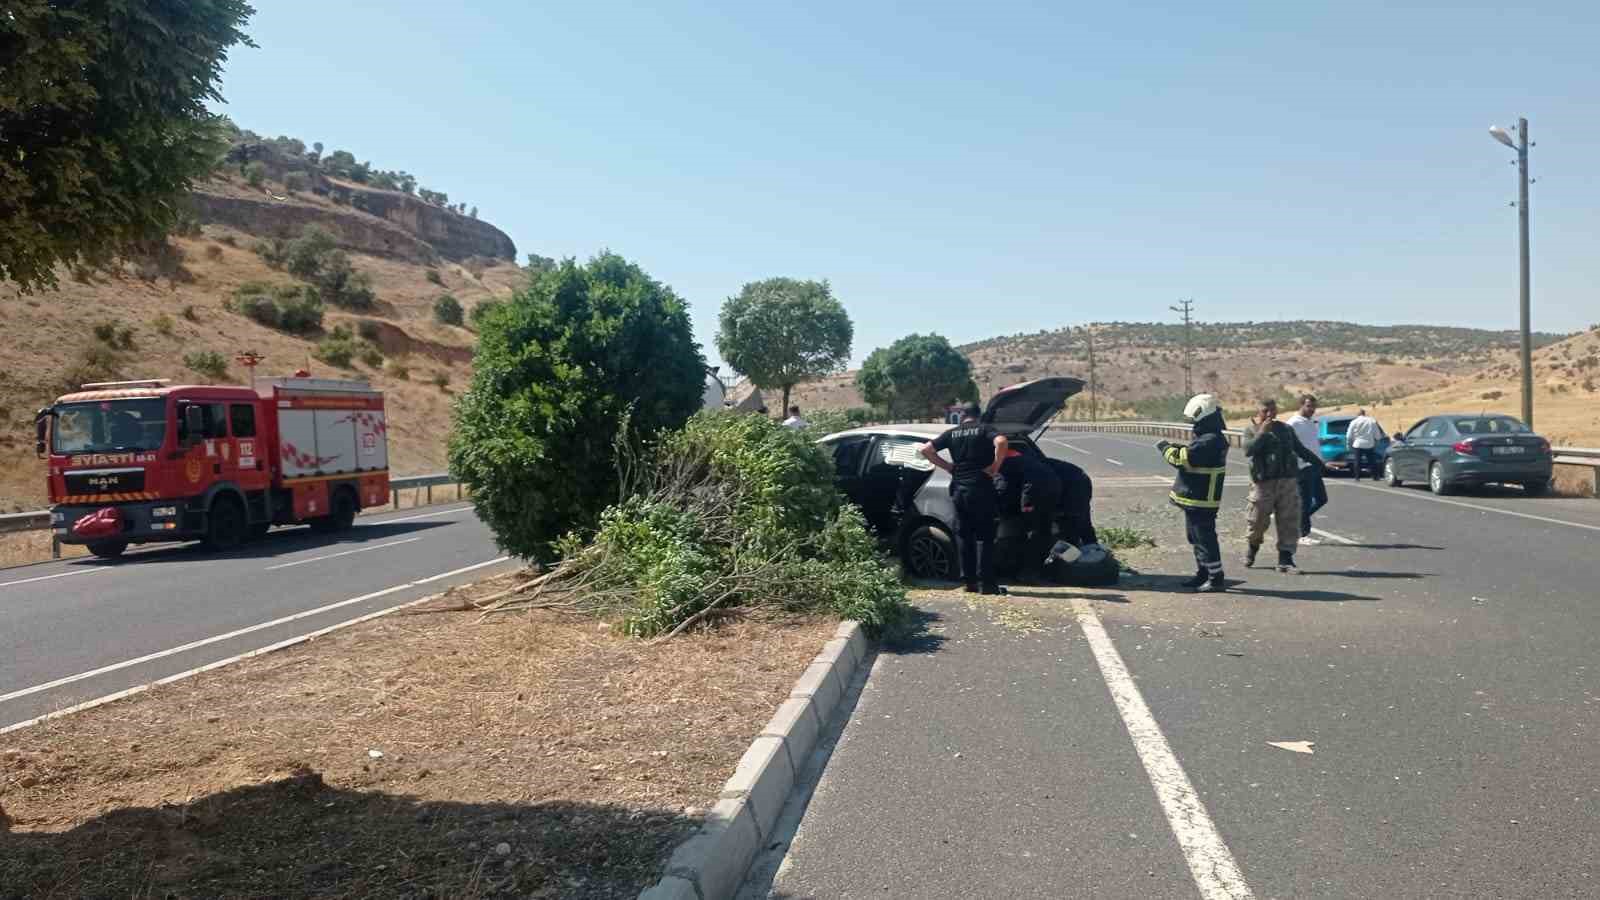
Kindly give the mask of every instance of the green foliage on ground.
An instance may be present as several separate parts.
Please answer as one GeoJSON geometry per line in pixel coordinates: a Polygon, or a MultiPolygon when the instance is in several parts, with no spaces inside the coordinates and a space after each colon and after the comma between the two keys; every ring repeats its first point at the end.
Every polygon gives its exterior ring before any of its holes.
{"type": "Polygon", "coordinates": [[[744,284],[740,294],[727,300],[721,310],[716,344],[726,362],[760,388],[781,390],[780,409],[787,410],[791,390],[796,384],[841,371],[848,360],[853,336],[852,322],[841,304],[833,297],[828,282],[778,278],[744,284]]]}
{"type": "Polygon", "coordinates": [[[437,322],[448,325],[461,326],[464,322],[464,311],[459,301],[452,294],[444,294],[436,299],[432,308],[433,316],[437,322]]]}
{"type": "Polygon", "coordinates": [[[1101,545],[1111,550],[1124,549],[1134,549],[1144,547],[1156,547],[1156,540],[1148,533],[1137,529],[1117,526],[1096,528],[1096,535],[1101,545]]]}
{"type": "Polygon", "coordinates": [[[471,385],[457,404],[449,454],[451,471],[472,489],[475,506],[504,549],[523,557],[549,559],[553,540],[570,530],[593,528],[606,504],[616,499],[613,436],[629,409],[637,435],[644,440],[683,424],[701,405],[705,377],[704,360],[694,341],[686,306],[676,294],[618,255],[606,252],[581,265],[571,259],[537,276],[481,324],[471,385]]]}
{"type": "Polygon", "coordinates": [[[383,364],[382,352],[370,342],[356,336],[347,325],[338,325],[322,338],[313,352],[314,357],[331,365],[343,368],[350,368],[354,360],[359,359],[371,367],[377,368],[383,364]]]}
{"type": "Polygon", "coordinates": [[[214,382],[221,381],[227,377],[228,371],[228,360],[216,351],[198,351],[185,354],[183,361],[186,368],[197,373],[214,382]]]}
{"type": "Polygon", "coordinates": [[[287,284],[273,285],[263,282],[248,282],[238,288],[224,306],[231,311],[245,316],[265,326],[294,334],[305,334],[320,329],[323,321],[324,309],[317,291],[312,286],[287,284]]]}
{"type": "Polygon", "coordinates": [[[308,225],[297,238],[290,240],[277,239],[257,243],[254,250],[272,267],[285,269],[291,274],[316,287],[321,297],[338,307],[359,311],[371,310],[376,301],[369,275],[354,269],[347,254],[338,248],[335,236],[320,225],[308,225]]]}
{"type": "Polygon", "coordinates": [[[681,430],[667,436],[645,460],[633,460],[626,497],[603,512],[595,538],[586,544],[574,535],[563,540],[561,578],[581,584],[602,610],[622,617],[627,634],[648,637],[669,633],[717,614],[750,609],[774,609],[790,613],[824,613],[857,620],[875,634],[904,620],[908,607],[896,564],[883,558],[858,509],[844,502],[833,487],[831,460],[809,437],[763,417],[711,412],[697,415],[681,430]]]}
{"type": "Polygon", "coordinates": [[[878,417],[873,409],[866,407],[854,407],[847,409],[820,409],[803,412],[803,418],[808,422],[806,432],[815,440],[834,433],[864,426],[869,422],[876,421],[878,417]]]}
{"type": "Polygon", "coordinates": [[[238,44],[253,46],[242,28],[254,10],[242,0],[131,0],[115,3],[65,3],[54,0],[8,0],[0,15],[0,276],[27,291],[56,285],[55,267],[84,258],[98,265],[116,256],[137,256],[177,227],[186,207],[182,201],[194,182],[211,173],[226,147],[220,120],[206,105],[222,100],[217,88],[229,49],[238,44]]]}
{"type": "Polygon", "coordinates": [[[879,348],[870,355],[856,375],[855,384],[864,399],[873,406],[885,409],[890,417],[903,416],[918,418],[941,415],[952,402],[979,399],[969,360],[938,334],[912,334],[898,340],[887,348],[879,348]]]}

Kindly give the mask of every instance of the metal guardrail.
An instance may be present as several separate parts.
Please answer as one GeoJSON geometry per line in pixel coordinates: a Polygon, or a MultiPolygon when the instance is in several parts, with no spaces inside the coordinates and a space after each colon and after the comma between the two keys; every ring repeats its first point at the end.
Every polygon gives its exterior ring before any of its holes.
{"type": "MultiPolygon", "coordinates": [[[[1137,421],[1133,422],[1090,422],[1075,421],[1053,423],[1049,429],[1080,432],[1131,433],[1161,437],[1183,437],[1192,433],[1192,429],[1188,424],[1137,421]]],[[[1600,449],[1568,447],[1554,447],[1554,464],[1590,468],[1594,475],[1596,496],[1600,498],[1600,449]]],[[[1242,430],[1229,429],[1224,432],[1232,445],[1239,446],[1242,436],[1242,430]]]]}
{"type": "MultiPolygon", "coordinates": [[[[426,503],[433,503],[433,487],[452,484],[456,486],[456,500],[462,499],[463,494],[460,484],[450,473],[434,473],[422,475],[392,478],[388,481],[394,509],[398,509],[400,501],[398,491],[412,489],[422,492],[426,503]]],[[[51,524],[49,510],[42,510],[18,513],[0,514],[0,534],[50,529],[51,524]]],[[[52,556],[59,559],[59,544],[52,540],[52,556]]]]}

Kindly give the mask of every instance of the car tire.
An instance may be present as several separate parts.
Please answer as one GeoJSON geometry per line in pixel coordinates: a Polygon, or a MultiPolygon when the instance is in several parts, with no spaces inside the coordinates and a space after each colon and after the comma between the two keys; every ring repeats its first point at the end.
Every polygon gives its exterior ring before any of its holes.
{"type": "Polygon", "coordinates": [[[1392,459],[1385,461],[1383,471],[1385,483],[1391,487],[1399,487],[1403,486],[1403,481],[1398,477],[1398,473],[1395,465],[1392,459]]]}
{"type": "Polygon", "coordinates": [[[86,546],[90,553],[101,559],[117,559],[125,552],[129,545],[127,541],[119,540],[110,540],[108,541],[96,541],[88,542],[86,546]]]}
{"type": "Polygon", "coordinates": [[[1429,469],[1429,488],[1435,495],[1446,496],[1454,493],[1454,488],[1444,476],[1442,467],[1437,463],[1433,463],[1429,469]]]}
{"type": "Polygon", "coordinates": [[[1551,480],[1546,479],[1537,481],[1529,482],[1523,484],[1524,491],[1531,496],[1543,496],[1551,492],[1553,485],[1551,480]]]}
{"type": "Polygon", "coordinates": [[[248,525],[243,506],[231,496],[221,496],[214,501],[209,512],[207,530],[204,543],[207,548],[214,551],[228,551],[236,548],[244,542],[248,533],[248,525]]]}
{"type": "Polygon", "coordinates": [[[931,520],[919,523],[908,532],[902,546],[902,559],[905,570],[911,577],[951,581],[957,581],[960,577],[960,563],[955,540],[945,528],[931,520]]]}

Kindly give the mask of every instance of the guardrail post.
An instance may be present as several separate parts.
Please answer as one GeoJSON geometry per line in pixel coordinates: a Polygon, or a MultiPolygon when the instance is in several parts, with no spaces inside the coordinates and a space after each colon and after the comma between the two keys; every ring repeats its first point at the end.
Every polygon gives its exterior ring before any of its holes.
{"type": "MultiPolygon", "coordinates": [[[[52,559],[61,559],[61,543],[58,535],[52,533],[51,545],[52,543],[51,553],[52,559]]],[[[1600,479],[1600,472],[1597,472],[1597,479],[1600,479]]]]}
{"type": "Polygon", "coordinates": [[[433,502],[432,497],[432,485],[430,484],[425,487],[426,505],[432,505],[433,502]]]}

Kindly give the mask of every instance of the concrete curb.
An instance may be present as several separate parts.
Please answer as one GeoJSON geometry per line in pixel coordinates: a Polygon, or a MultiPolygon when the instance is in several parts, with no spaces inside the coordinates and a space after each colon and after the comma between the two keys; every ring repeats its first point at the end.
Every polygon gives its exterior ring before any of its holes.
{"type": "Polygon", "coordinates": [[[807,668],[786,698],[743,756],[700,830],[674,851],[659,882],[641,893],[639,900],[732,900],[746,877],[748,869],[769,838],[797,779],[828,721],[869,650],[865,636],[858,622],[846,621],[807,668]]]}

